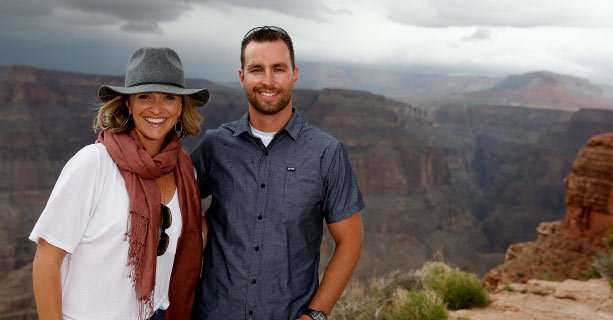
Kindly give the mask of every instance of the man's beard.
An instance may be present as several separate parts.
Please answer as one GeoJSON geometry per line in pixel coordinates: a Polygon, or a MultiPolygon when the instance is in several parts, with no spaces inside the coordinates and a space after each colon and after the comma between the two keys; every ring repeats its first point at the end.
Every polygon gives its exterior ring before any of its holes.
{"type": "Polygon", "coordinates": [[[278,99],[276,103],[272,102],[262,102],[258,100],[259,91],[263,88],[261,87],[257,87],[250,91],[246,90],[247,98],[251,106],[253,106],[256,110],[258,112],[265,115],[274,115],[285,109],[289,105],[291,98],[291,91],[287,91],[283,90],[279,91],[275,89],[269,91],[274,91],[278,94],[278,99]]]}

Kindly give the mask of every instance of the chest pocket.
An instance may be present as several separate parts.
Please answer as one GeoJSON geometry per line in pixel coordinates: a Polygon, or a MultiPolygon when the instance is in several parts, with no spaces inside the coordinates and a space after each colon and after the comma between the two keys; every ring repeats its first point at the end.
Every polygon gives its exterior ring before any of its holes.
{"type": "Polygon", "coordinates": [[[316,213],[320,213],[323,200],[323,184],[320,178],[319,168],[314,166],[303,165],[295,165],[288,163],[284,169],[283,174],[285,178],[284,199],[286,210],[286,218],[289,220],[305,220],[317,217],[316,213]]]}

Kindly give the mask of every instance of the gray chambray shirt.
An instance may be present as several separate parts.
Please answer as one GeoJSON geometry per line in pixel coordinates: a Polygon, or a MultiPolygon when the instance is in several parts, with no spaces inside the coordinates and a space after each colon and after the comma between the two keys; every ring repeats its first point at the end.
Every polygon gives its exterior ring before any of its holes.
{"type": "Polygon", "coordinates": [[[255,319],[260,320],[282,320],[297,319],[307,307],[318,286],[318,270],[324,218],[327,223],[334,223],[346,219],[365,207],[345,150],[340,142],[328,134],[304,121],[297,110],[293,108],[293,115],[286,127],[276,134],[268,147],[251,134],[247,114],[237,121],[222,125],[217,130],[208,130],[191,154],[197,173],[202,198],[212,194],[211,204],[205,215],[209,230],[204,256],[202,275],[194,305],[194,319],[217,320],[255,319]]]}

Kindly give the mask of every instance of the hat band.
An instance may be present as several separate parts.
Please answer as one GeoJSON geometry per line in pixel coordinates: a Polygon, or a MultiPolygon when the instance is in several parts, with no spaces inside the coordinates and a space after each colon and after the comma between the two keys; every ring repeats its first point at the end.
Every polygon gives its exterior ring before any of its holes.
{"type": "Polygon", "coordinates": [[[138,83],[127,86],[128,87],[134,87],[144,85],[149,85],[153,84],[162,85],[168,85],[184,89],[185,87],[175,83],[157,82],[140,82],[142,83],[138,83]]]}

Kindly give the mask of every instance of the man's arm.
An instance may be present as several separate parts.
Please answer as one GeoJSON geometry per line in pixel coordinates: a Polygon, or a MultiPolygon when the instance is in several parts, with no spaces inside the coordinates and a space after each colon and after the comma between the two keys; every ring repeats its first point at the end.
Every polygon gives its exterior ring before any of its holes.
{"type": "MultiPolygon", "coordinates": [[[[310,309],[318,310],[329,314],[346,287],[362,253],[363,239],[362,221],[359,211],[352,216],[339,222],[327,225],[336,245],[334,253],[324,272],[321,283],[309,305],[310,309]]],[[[299,320],[309,320],[310,317],[303,315],[299,320]]]]}
{"type": "Polygon", "coordinates": [[[192,150],[190,153],[190,157],[192,161],[196,174],[196,178],[200,193],[201,199],[204,199],[211,194],[210,185],[210,180],[207,176],[207,169],[210,164],[211,158],[211,143],[216,137],[212,135],[212,130],[206,130],[201,139],[192,150]]]}
{"type": "Polygon", "coordinates": [[[63,250],[50,244],[41,238],[39,241],[33,263],[33,286],[36,305],[40,320],[60,320],[63,318],[62,311],[62,297],[60,279],[60,268],[63,260],[67,253],[63,250]]]}

